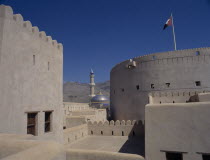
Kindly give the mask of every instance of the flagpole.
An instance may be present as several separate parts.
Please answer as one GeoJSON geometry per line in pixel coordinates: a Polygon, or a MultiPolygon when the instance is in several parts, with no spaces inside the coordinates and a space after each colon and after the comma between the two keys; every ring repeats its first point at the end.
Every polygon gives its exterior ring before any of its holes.
{"type": "Polygon", "coordinates": [[[176,39],[175,34],[174,25],[172,13],[171,12],[172,22],[173,33],[174,43],[174,49],[177,50],[176,43],[176,39]]]}

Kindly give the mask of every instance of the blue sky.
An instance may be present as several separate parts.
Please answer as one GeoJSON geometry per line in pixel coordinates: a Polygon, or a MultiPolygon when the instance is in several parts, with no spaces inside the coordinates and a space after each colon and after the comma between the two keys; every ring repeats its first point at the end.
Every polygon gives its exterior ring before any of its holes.
{"type": "Polygon", "coordinates": [[[64,45],[64,81],[88,82],[90,68],[93,68],[96,75],[96,82],[101,82],[109,79],[110,70],[116,64],[127,59],[138,56],[151,53],[173,50],[173,40],[171,27],[163,31],[162,28],[172,12],[174,16],[174,22],[177,41],[177,49],[182,49],[204,47],[208,47],[210,42],[210,0],[33,0],[3,0],[1,3],[12,6],[14,13],[18,13],[22,14],[25,20],[30,20],[34,26],[38,26],[40,30],[43,30],[64,45]]]}

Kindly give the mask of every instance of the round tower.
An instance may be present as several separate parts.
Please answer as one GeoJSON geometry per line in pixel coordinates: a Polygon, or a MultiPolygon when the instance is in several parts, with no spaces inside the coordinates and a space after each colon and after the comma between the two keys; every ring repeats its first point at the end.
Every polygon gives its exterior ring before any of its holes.
{"type": "Polygon", "coordinates": [[[91,98],[95,96],[94,91],[95,84],[94,81],[94,76],[95,76],[93,71],[91,68],[90,75],[90,85],[89,83],[90,87],[90,95],[89,95],[91,98]]]}

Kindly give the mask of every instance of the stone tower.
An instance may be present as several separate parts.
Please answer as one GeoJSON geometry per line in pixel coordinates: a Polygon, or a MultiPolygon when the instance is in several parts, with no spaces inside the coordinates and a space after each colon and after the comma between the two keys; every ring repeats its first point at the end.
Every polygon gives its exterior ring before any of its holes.
{"type": "Polygon", "coordinates": [[[94,87],[95,85],[94,80],[94,76],[95,76],[93,71],[91,68],[90,75],[90,85],[89,83],[90,87],[90,95],[89,95],[91,98],[95,96],[94,91],[94,87]]]}
{"type": "Polygon", "coordinates": [[[30,21],[24,21],[23,17],[19,14],[13,14],[12,8],[8,6],[0,5],[0,83],[0,132],[15,134],[33,134],[35,139],[55,140],[62,143],[63,139],[63,126],[61,125],[63,122],[63,109],[62,111],[63,99],[62,87],[63,81],[63,45],[54,40],[43,31],[39,31],[38,27],[32,25],[30,21]]]}

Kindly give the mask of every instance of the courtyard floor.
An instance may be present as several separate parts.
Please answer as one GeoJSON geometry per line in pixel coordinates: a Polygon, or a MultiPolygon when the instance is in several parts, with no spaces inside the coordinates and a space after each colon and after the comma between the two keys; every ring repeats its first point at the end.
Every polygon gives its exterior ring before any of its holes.
{"type": "Polygon", "coordinates": [[[74,149],[82,149],[89,150],[106,151],[115,152],[126,153],[137,154],[143,156],[144,156],[144,139],[139,137],[130,137],[132,138],[125,136],[89,136],[67,145],[66,147],[74,149]]]}

